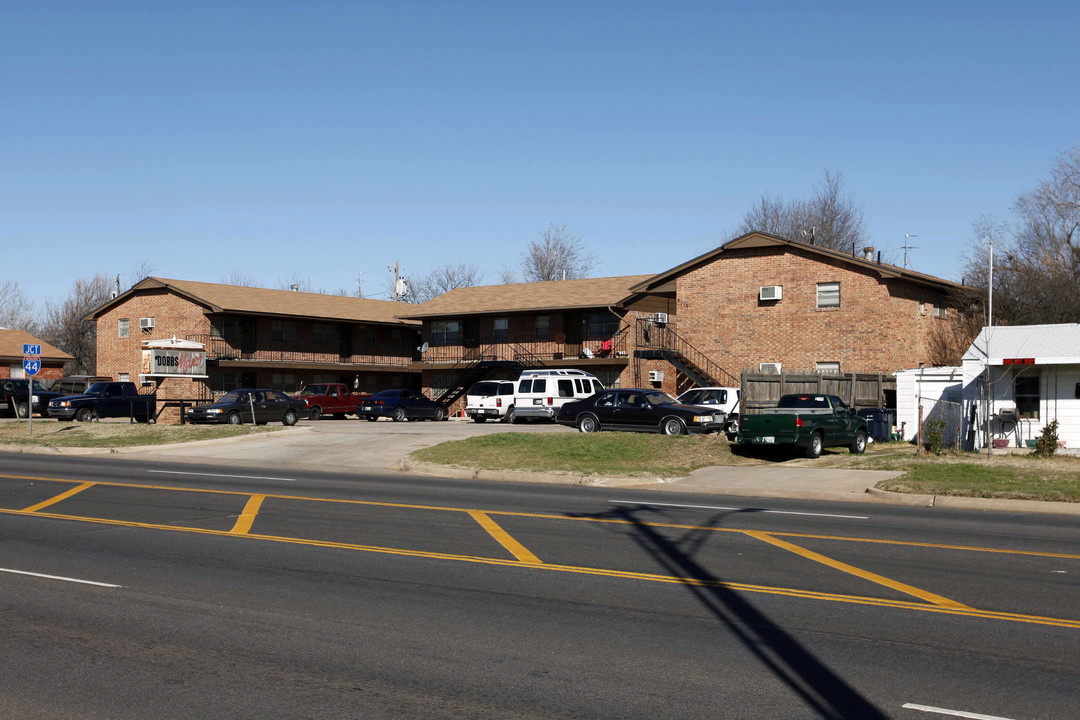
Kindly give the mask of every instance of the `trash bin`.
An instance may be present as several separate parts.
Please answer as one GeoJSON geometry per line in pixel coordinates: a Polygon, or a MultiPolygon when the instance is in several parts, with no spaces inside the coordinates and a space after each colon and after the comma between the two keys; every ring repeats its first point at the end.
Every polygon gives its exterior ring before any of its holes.
{"type": "Polygon", "coordinates": [[[886,442],[891,440],[892,428],[895,423],[895,410],[887,408],[867,408],[858,411],[858,415],[866,420],[868,427],[868,434],[877,442],[886,442]]]}

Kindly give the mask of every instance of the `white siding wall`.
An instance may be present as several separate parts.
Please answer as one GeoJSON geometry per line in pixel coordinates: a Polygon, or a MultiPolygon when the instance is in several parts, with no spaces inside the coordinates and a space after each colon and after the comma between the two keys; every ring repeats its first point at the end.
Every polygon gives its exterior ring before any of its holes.
{"type": "MultiPolygon", "coordinates": [[[[1027,439],[1038,439],[1044,427],[1056,418],[1059,423],[1058,435],[1060,440],[1065,441],[1067,449],[1080,450],[1080,400],[1075,397],[1080,379],[1080,364],[1066,365],[1025,366],[1024,373],[1037,369],[1040,374],[1040,415],[1038,419],[1022,420],[1015,426],[1010,423],[1003,423],[994,415],[1003,404],[1014,405],[1013,385],[1017,369],[999,366],[991,368],[992,403],[991,408],[991,438],[1008,438],[1010,446],[1024,446],[1027,439]]],[[[984,447],[983,430],[982,389],[984,374],[981,366],[974,362],[964,362],[964,386],[965,420],[973,402],[977,409],[975,448],[984,447]]],[[[899,384],[898,380],[898,406],[899,402],[899,384]]]]}
{"type": "Polygon", "coordinates": [[[959,407],[946,405],[940,402],[943,395],[950,392],[954,397],[955,401],[959,402],[962,384],[961,367],[935,367],[930,368],[906,370],[897,372],[897,428],[903,428],[904,439],[909,441],[917,438],[919,425],[919,399],[921,395],[924,423],[930,419],[941,419],[946,421],[945,439],[947,444],[953,443],[960,422],[959,407]]]}

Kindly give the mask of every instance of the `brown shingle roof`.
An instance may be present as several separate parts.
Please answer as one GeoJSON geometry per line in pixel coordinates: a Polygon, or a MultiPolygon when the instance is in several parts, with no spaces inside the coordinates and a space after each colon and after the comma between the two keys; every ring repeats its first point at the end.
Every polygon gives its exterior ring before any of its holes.
{"type": "Polygon", "coordinates": [[[397,317],[398,312],[409,306],[389,301],[310,293],[160,278],[148,277],[117,298],[94,311],[92,317],[98,317],[108,309],[126,299],[129,295],[142,290],[161,288],[169,289],[202,305],[216,313],[226,312],[275,316],[289,316],[362,322],[404,324],[397,317]]]}
{"type": "Polygon", "coordinates": [[[629,294],[629,288],[652,277],[648,275],[627,276],[470,287],[455,289],[411,309],[400,312],[399,317],[414,319],[479,314],[524,312],[547,310],[551,311],[587,308],[600,308],[614,305],[629,294]]]}
{"type": "Polygon", "coordinates": [[[72,356],[22,330],[0,329],[0,358],[7,360],[14,358],[22,359],[23,355],[23,344],[40,344],[42,352],[40,356],[43,360],[58,361],[65,362],[75,360],[72,356]]]}
{"type": "Polygon", "coordinates": [[[646,281],[638,284],[632,289],[636,293],[646,293],[661,286],[689,270],[714,259],[728,250],[743,248],[771,246],[784,246],[855,265],[875,273],[882,277],[900,278],[922,285],[945,291],[962,288],[961,284],[952,281],[889,264],[866,260],[848,253],[790,240],[760,232],[750,232],[732,240],[717,248],[652,277],[646,281]]]}

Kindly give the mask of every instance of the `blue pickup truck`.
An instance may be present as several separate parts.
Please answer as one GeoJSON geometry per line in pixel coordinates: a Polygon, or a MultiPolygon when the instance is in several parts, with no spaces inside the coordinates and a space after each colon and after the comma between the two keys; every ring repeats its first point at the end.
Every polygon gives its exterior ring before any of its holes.
{"type": "Polygon", "coordinates": [[[131,418],[138,422],[148,422],[156,417],[156,394],[140,394],[135,384],[131,382],[97,382],[90,385],[84,394],[57,398],[49,402],[49,415],[60,420],[88,422],[94,419],[109,418],[131,418]]]}

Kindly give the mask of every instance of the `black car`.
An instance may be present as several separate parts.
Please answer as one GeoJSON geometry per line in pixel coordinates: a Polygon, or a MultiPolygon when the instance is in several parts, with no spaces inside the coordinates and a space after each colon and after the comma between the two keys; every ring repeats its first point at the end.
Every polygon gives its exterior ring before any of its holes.
{"type": "Polygon", "coordinates": [[[306,406],[303,400],[294,399],[277,390],[244,388],[231,391],[211,404],[189,408],[186,413],[186,421],[190,423],[225,423],[237,425],[252,422],[253,416],[255,424],[279,421],[288,426],[294,425],[306,411],[306,406]]]}
{"type": "Polygon", "coordinates": [[[666,393],[655,389],[613,389],[600,392],[588,398],[563,405],[556,417],[557,422],[564,425],[577,427],[581,432],[596,432],[602,430],[620,430],[663,433],[673,435],[719,431],[724,425],[724,415],[705,414],[701,408],[678,403],[673,397],[666,393]]]}
{"type": "Polygon", "coordinates": [[[0,410],[9,411],[13,415],[19,418],[26,418],[32,410],[44,417],[48,416],[48,407],[51,400],[61,396],[61,393],[49,391],[44,384],[36,379],[32,380],[34,393],[30,393],[30,381],[26,379],[5,379],[0,382],[0,410]]]}
{"type": "Polygon", "coordinates": [[[420,392],[406,389],[392,389],[378,392],[358,405],[356,411],[358,415],[369,421],[374,421],[381,417],[389,417],[396,422],[407,420],[428,419],[438,421],[445,420],[447,416],[446,409],[428,398],[420,392]]]}

